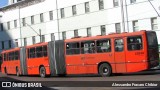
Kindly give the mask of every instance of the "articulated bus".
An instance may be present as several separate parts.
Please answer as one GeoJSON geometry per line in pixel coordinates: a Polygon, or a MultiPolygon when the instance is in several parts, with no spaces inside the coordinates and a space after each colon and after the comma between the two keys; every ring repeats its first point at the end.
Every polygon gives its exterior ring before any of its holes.
{"type": "Polygon", "coordinates": [[[158,62],[159,57],[158,50],[158,45],[156,33],[153,31],[149,31],[141,30],[143,31],[129,33],[113,34],[106,35],[102,36],[84,37],[81,37],[64,40],[60,40],[42,43],[37,44],[29,46],[3,51],[1,54],[3,61],[1,68],[2,69],[2,73],[11,74],[16,74],[17,76],[22,75],[41,75],[39,76],[44,77],[47,75],[54,76],[82,74],[98,74],[102,76],[109,76],[113,73],[126,73],[137,72],[145,70],[148,70],[159,65],[159,60],[158,62]]]}

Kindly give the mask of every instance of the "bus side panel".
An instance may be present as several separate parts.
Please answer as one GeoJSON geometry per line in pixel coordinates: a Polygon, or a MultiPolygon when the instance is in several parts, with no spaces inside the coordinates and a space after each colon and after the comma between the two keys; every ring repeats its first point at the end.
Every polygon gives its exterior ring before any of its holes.
{"type": "Polygon", "coordinates": [[[4,62],[1,64],[1,72],[4,73],[5,73],[4,70],[6,61],[2,61],[4,62]]]}
{"type": "MultiPolygon", "coordinates": [[[[147,69],[148,65],[146,62],[147,62],[147,53],[146,49],[147,51],[146,39],[144,34],[140,35],[134,36],[131,37],[135,37],[139,36],[137,37],[141,36],[142,40],[142,46],[138,46],[140,47],[136,50],[127,50],[132,46],[130,45],[129,47],[129,44],[127,45],[126,50],[126,60],[127,68],[127,72],[135,72],[145,70],[147,69]]],[[[135,48],[134,43],[132,47],[134,46],[135,48]]]]}
{"type": "Polygon", "coordinates": [[[20,67],[21,71],[20,69],[22,75],[27,75],[28,74],[27,69],[26,56],[26,50],[23,46],[20,50],[20,67]]]}
{"type": "Polygon", "coordinates": [[[144,63],[140,62],[142,63],[127,63],[127,68],[128,66],[127,71],[128,73],[132,72],[136,72],[146,70],[148,65],[147,66],[147,62],[142,62],[144,63]]]}
{"type": "Polygon", "coordinates": [[[10,70],[9,74],[14,74],[15,76],[16,72],[16,68],[17,66],[19,70],[20,68],[20,60],[14,60],[10,61],[11,66],[10,64],[10,70]]]}

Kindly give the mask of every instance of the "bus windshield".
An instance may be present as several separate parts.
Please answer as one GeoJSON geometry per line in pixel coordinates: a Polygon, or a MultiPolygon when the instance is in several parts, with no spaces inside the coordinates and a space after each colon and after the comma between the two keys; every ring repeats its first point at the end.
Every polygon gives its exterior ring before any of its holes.
{"type": "Polygon", "coordinates": [[[158,44],[156,32],[150,31],[147,32],[148,46],[150,48],[157,48],[158,46],[158,44]]]}

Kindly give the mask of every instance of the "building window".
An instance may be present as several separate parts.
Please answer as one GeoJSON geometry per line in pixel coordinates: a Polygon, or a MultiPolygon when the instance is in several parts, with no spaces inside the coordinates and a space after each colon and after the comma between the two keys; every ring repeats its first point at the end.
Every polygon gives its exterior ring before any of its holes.
{"type": "Polygon", "coordinates": [[[104,8],[104,4],[103,0],[99,0],[99,10],[105,9],[104,8]]]}
{"type": "Polygon", "coordinates": [[[26,22],[24,17],[22,20],[23,27],[24,26],[26,26],[26,22]]]}
{"type": "Polygon", "coordinates": [[[106,35],[106,30],[105,25],[101,25],[101,35],[106,35]]]}
{"type": "Polygon", "coordinates": [[[116,23],[115,25],[116,33],[121,33],[121,27],[120,23],[116,23]]]}
{"type": "Polygon", "coordinates": [[[55,36],[54,33],[51,33],[51,41],[54,41],[55,40],[55,36]]]}
{"type": "Polygon", "coordinates": [[[138,20],[132,22],[133,24],[133,32],[138,31],[139,27],[138,26],[138,20]]]}
{"type": "Polygon", "coordinates": [[[130,0],[130,3],[136,3],[136,0],[130,0]]]}
{"type": "Polygon", "coordinates": [[[61,13],[61,18],[64,18],[65,17],[64,8],[62,8],[60,9],[61,13]]]}
{"type": "Polygon", "coordinates": [[[89,2],[85,2],[85,13],[86,13],[90,12],[89,2]]]}
{"type": "Polygon", "coordinates": [[[76,5],[73,5],[72,8],[72,14],[75,15],[77,14],[76,7],[76,5]]]}
{"type": "Polygon", "coordinates": [[[44,22],[43,12],[42,14],[41,12],[40,17],[40,22],[44,22]]]}
{"type": "Polygon", "coordinates": [[[31,16],[31,24],[34,24],[34,16],[31,16]]]}
{"type": "Polygon", "coordinates": [[[8,43],[9,48],[11,48],[12,47],[11,42],[11,40],[9,40],[8,43]]]}
{"type": "Polygon", "coordinates": [[[15,0],[12,0],[12,3],[15,3],[15,0]]]}
{"type": "Polygon", "coordinates": [[[45,35],[40,36],[42,37],[42,42],[45,42],[45,35]]]}
{"type": "Polygon", "coordinates": [[[1,31],[3,31],[3,23],[1,23],[0,26],[1,31]]]}
{"type": "Polygon", "coordinates": [[[49,14],[50,20],[53,20],[53,11],[50,11],[49,14]]]}
{"type": "Polygon", "coordinates": [[[17,2],[23,1],[21,0],[17,0],[17,2]]]}
{"type": "Polygon", "coordinates": [[[91,32],[91,27],[88,27],[87,30],[87,36],[91,36],[92,35],[91,32]]]}
{"type": "Polygon", "coordinates": [[[32,36],[32,43],[35,44],[36,43],[35,36],[32,36]]]}
{"type": "Polygon", "coordinates": [[[4,48],[4,41],[2,41],[1,43],[2,47],[2,51],[4,48]]]}
{"type": "Polygon", "coordinates": [[[9,31],[10,28],[10,22],[7,22],[7,27],[9,31]]]}
{"type": "Polygon", "coordinates": [[[118,0],[113,0],[113,3],[114,7],[119,6],[119,4],[118,0]]]}
{"type": "Polygon", "coordinates": [[[152,30],[157,30],[158,28],[157,18],[155,17],[156,18],[151,18],[151,24],[152,30]]]}
{"type": "Polygon", "coordinates": [[[27,46],[27,38],[24,38],[24,46],[27,46]]]}
{"type": "Polygon", "coordinates": [[[74,37],[78,37],[78,29],[77,29],[75,30],[74,31],[74,37]]]}
{"type": "Polygon", "coordinates": [[[17,25],[17,20],[14,20],[14,26],[16,29],[17,25]]]}
{"type": "Polygon", "coordinates": [[[15,46],[18,47],[18,39],[15,39],[15,46]]]}
{"type": "Polygon", "coordinates": [[[66,38],[66,31],[64,31],[63,33],[62,31],[62,37],[64,41],[66,38]]]}

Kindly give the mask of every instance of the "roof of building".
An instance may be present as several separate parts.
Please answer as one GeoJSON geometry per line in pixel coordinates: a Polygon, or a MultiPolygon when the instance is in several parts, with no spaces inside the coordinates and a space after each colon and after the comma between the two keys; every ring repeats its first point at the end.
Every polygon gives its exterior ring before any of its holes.
{"type": "Polygon", "coordinates": [[[42,2],[46,0],[23,0],[25,1],[21,1],[10,5],[5,6],[1,8],[0,7],[0,11],[4,12],[10,10],[12,10],[18,8],[22,8],[36,4],[42,2]]]}

